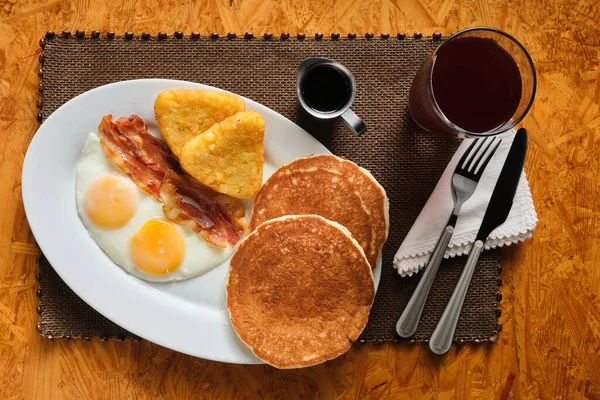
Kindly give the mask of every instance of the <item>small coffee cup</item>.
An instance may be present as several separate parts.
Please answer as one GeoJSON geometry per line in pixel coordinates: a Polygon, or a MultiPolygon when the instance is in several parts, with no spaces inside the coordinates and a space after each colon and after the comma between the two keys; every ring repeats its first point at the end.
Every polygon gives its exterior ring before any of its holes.
{"type": "Polygon", "coordinates": [[[364,123],[350,108],[356,96],[356,83],[353,75],[348,68],[336,61],[328,58],[314,57],[303,60],[299,66],[297,77],[297,90],[299,101],[306,112],[318,119],[330,119],[341,117],[347,126],[359,136],[367,129],[364,123]]]}

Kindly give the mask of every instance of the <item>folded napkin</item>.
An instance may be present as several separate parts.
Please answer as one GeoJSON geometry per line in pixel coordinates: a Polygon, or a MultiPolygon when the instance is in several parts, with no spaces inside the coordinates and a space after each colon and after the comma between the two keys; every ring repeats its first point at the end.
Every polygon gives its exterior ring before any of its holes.
{"type": "MultiPolygon", "coordinates": [[[[451,184],[451,179],[457,163],[472,141],[466,138],[457,150],[431,195],[394,257],[394,266],[401,276],[411,276],[426,265],[451,214],[454,206],[451,184]]],[[[467,254],[472,246],[484,215],[490,198],[511,145],[514,138],[513,134],[504,138],[481,178],[473,195],[463,205],[449,246],[445,253],[445,258],[467,254]]],[[[523,171],[519,181],[512,208],[506,221],[492,232],[485,243],[485,249],[493,248],[523,241],[531,236],[537,222],[537,217],[527,179],[523,171]]]]}

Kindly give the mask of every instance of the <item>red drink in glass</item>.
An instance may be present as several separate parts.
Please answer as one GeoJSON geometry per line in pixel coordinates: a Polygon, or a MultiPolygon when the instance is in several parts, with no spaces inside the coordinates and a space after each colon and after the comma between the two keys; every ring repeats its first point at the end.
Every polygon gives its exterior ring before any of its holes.
{"type": "Polygon", "coordinates": [[[507,131],[513,127],[525,116],[533,101],[536,83],[533,63],[525,50],[516,40],[504,33],[490,28],[472,28],[453,35],[436,50],[431,58],[426,61],[415,77],[409,97],[409,108],[412,118],[425,130],[442,135],[465,137],[496,135],[507,131]]]}

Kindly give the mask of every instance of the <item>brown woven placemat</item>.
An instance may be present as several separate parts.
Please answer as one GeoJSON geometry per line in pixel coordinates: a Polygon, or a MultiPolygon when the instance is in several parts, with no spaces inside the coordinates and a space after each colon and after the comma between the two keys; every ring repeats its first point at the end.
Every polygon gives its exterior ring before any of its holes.
{"type": "MultiPolygon", "coordinates": [[[[301,125],[334,153],[348,158],[369,169],[385,188],[390,200],[390,235],[383,251],[383,268],[381,281],[368,325],[360,338],[361,342],[396,340],[395,323],[419,278],[400,278],[392,267],[393,256],[427,199],[459,143],[425,133],[414,124],[407,111],[407,99],[411,81],[418,67],[440,42],[430,37],[400,38],[393,37],[323,38],[273,37],[258,38],[126,37],[94,34],[82,35],[48,35],[41,43],[43,48],[40,90],[42,94],[38,118],[41,122],[66,101],[90,89],[113,82],[142,78],[169,78],[203,83],[228,90],[262,103],[301,125]],[[356,78],[358,91],[353,110],[366,121],[368,132],[360,137],[355,136],[339,121],[317,123],[299,110],[295,89],[296,70],[301,60],[310,56],[324,56],[339,60],[352,70],[356,78]]],[[[40,258],[40,322],[37,329],[46,337],[131,337],[131,334],[100,315],[80,299],[64,284],[45,260],[40,258]]],[[[456,333],[458,341],[495,341],[500,327],[497,323],[498,309],[499,263],[496,251],[487,251],[480,258],[456,333]]],[[[443,262],[414,341],[426,340],[433,329],[457,281],[465,259],[459,258],[443,262]]]]}

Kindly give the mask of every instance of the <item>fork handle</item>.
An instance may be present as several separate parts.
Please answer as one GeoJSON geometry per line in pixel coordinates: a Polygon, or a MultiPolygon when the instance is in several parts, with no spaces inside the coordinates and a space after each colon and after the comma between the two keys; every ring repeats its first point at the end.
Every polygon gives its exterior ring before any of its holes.
{"type": "Polygon", "coordinates": [[[404,338],[411,337],[416,331],[429,293],[449,242],[454,231],[454,226],[447,226],[443,232],[426,267],[420,280],[406,307],[402,313],[397,323],[396,328],[398,335],[404,338]]]}
{"type": "Polygon", "coordinates": [[[483,249],[483,241],[477,240],[472,247],[470,252],[469,257],[452,295],[436,327],[429,340],[429,347],[432,352],[437,355],[444,355],[449,351],[453,341],[455,332],[464,301],[468,290],[473,273],[479,257],[483,249]]]}

